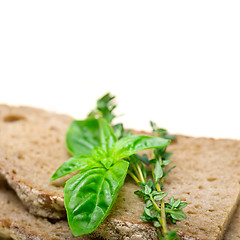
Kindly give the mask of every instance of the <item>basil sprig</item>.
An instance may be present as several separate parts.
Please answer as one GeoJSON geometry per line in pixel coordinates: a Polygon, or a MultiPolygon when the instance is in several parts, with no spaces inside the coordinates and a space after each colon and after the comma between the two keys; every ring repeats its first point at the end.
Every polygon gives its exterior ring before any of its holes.
{"type": "Polygon", "coordinates": [[[78,236],[93,232],[107,216],[116,199],[119,192],[123,184],[128,171],[129,163],[126,158],[142,150],[154,148],[164,148],[170,141],[159,137],[141,136],[132,136],[123,137],[118,141],[112,129],[106,119],[101,118],[92,118],[82,121],[73,121],[67,133],[66,138],[67,147],[73,157],[62,164],[52,176],[51,181],[58,179],[72,172],[81,171],[66,182],[64,189],[64,201],[67,212],[68,222],[73,235],[78,236]]]}

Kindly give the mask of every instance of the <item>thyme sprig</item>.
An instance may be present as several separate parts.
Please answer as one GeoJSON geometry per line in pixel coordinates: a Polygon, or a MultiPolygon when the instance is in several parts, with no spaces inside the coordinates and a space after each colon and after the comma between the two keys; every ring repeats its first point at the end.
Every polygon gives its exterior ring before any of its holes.
{"type": "MultiPolygon", "coordinates": [[[[171,167],[168,171],[164,168],[172,162],[170,158],[173,153],[171,152],[167,152],[165,148],[158,149],[154,149],[151,160],[148,160],[147,155],[140,155],[136,154],[130,159],[130,163],[129,174],[140,186],[141,190],[133,192],[138,196],[143,199],[145,203],[143,215],[139,218],[146,222],[151,222],[157,229],[158,234],[160,240],[167,240],[180,239],[177,233],[177,229],[169,231],[167,224],[167,220],[174,224],[178,221],[186,219],[186,216],[182,209],[187,206],[187,202],[183,202],[179,199],[175,200],[173,196],[170,198],[169,202],[165,202],[165,199],[168,194],[164,190],[164,186],[163,184],[165,179],[168,174],[175,166],[171,167]],[[151,166],[152,180],[150,178],[147,182],[147,170],[146,166],[151,166]]],[[[151,122],[155,135],[161,134],[161,137],[175,139],[176,137],[172,135],[168,135],[166,130],[157,128],[157,126],[155,123],[151,122]]]]}

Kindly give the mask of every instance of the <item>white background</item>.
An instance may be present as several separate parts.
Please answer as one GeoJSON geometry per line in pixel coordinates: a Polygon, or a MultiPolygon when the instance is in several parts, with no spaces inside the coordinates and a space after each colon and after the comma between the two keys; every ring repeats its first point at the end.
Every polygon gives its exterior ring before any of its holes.
{"type": "Polygon", "coordinates": [[[240,115],[239,111],[240,95],[239,85],[240,77],[240,1],[131,1],[49,1],[22,1],[0,1],[0,103],[35,106],[59,112],[70,114],[75,117],[81,119],[95,106],[96,99],[109,91],[117,97],[118,106],[117,114],[125,114],[118,120],[124,122],[127,127],[149,130],[149,120],[153,120],[171,132],[197,136],[227,137],[240,139],[240,115]]]}

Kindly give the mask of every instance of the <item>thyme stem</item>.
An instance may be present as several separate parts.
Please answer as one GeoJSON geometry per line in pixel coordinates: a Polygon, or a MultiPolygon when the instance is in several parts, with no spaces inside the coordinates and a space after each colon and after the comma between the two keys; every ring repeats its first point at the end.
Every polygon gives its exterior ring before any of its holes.
{"type": "MultiPolygon", "coordinates": [[[[136,166],[139,164],[132,163],[131,166],[132,166],[134,171],[136,175],[134,176],[137,176],[138,179],[141,180],[141,177],[138,170],[136,166]]],[[[139,180],[139,182],[140,182],[140,181],[139,180]]]]}
{"type": "Polygon", "coordinates": [[[136,182],[137,183],[142,182],[134,175],[136,174],[134,174],[130,171],[128,169],[128,173],[136,182]]]}
{"type": "Polygon", "coordinates": [[[137,168],[139,173],[139,176],[141,180],[141,182],[145,183],[145,179],[144,179],[142,171],[139,165],[140,164],[137,164],[137,168]]]}

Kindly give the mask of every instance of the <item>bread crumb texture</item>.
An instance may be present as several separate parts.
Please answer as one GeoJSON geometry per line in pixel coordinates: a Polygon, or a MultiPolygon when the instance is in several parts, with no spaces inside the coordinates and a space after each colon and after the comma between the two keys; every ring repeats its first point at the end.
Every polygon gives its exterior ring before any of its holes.
{"type": "Polygon", "coordinates": [[[60,240],[68,239],[66,240],[74,239],[83,240],[87,240],[92,239],[88,236],[74,237],[71,233],[67,221],[63,220],[56,221],[52,221],[45,218],[37,217],[29,213],[22,204],[13,191],[0,184],[0,204],[1,208],[0,213],[0,239],[25,239],[44,240],[60,240]]]}
{"type": "MultiPolygon", "coordinates": [[[[179,233],[183,239],[205,239],[210,240],[221,239],[239,199],[240,185],[240,141],[225,139],[197,138],[182,136],[177,136],[177,140],[168,147],[168,151],[174,152],[170,166],[177,166],[167,177],[164,186],[169,198],[173,196],[187,202],[188,206],[184,210],[187,215],[187,219],[175,225],[169,225],[173,229],[180,227],[179,233]]],[[[0,109],[0,172],[15,191],[25,206],[33,213],[44,217],[55,218],[64,217],[65,213],[63,201],[63,181],[61,180],[50,183],[49,179],[58,167],[70,157],[65,146],[65,135],[72,118],[67,116],[53,113],[38,109],[26,107],[11,107],[1,104],[0,109]]],[[[106,239],[157,239],[156,231],[151,225],[141,222],[140,217],[143,211],[143,203],[133,192],[138,190],[138,186],[128,177],[110,214],[94,233],[95,236],[100,236],[106,239]]]]}
{"type": "Polygon", "coordinates": [[[52,184],[48,181],[52,175],[59,166],[70,157],[65,145],[65,135],[72,119],[68,116],[52,113],[34,108],[22,107],[9,107],[1,104],[0,109],[0,172],[4,175],[8,182],[16,192],[25,205],[29,208],[32,213],[46,217],[59,218],[65,215],[63,199],[62,182],[60,181],[58,186],[52,184]]]}

